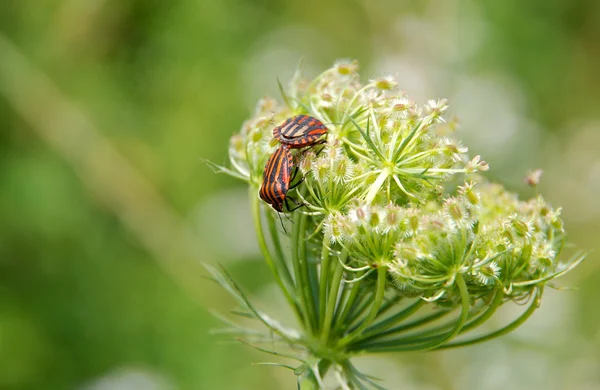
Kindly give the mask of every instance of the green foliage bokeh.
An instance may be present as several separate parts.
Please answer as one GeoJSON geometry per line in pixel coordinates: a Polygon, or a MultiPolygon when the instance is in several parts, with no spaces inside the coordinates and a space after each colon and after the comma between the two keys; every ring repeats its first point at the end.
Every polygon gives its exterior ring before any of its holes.
{"type": "MultiPolygon", "coordinates": [[[[527,116],[540,130],[529,164],[546,170],[541,187],[548,200],[563,206],[569,239],[578,247],[593,249],[600,230],[600,217],[581,218],[569,210],[574,201],[581,208],[580,194],[599,189],[597,145],[580,152],[595,157],[574,176],[595,179],[568,190],[562,188],[580,183],[560,181],[569,175],[568,152],[599,132],[600,70],[600,4],[595,1],[476,2],[455,0],[436,13],[436,1],[319,2],[315,0],[299,2],[235,0],[215,1],[147,1],[3,0],[0,6],[0,36],[49,79],[68,102],[83,113],[98,132],[156,189],[171,212],[188,225],[204,200],[244,190],[244,185],[223,175],[214,175],[200,159],[225,162],[229,136],[237,131],[259,97],[268,94],[278,98],[276,76],[286,81],[302,55],[309,67],[320,69],[343,57],[359,58],[362,66],[377,71],[382,58],[405,52],[411,43],[392,38],[399,28],[409,29],[418,17],[434,25],[477,10],[476,21],[486,27],[485,42],[466,58],[443,66],[480,74],[502,74],[520,90],[527,116]],[[273,68],[260,68],[271,60],[273,68]]],[[[40,135],[34,120],[15,107],[14,97],[0,84],[0,389],[39,389],[98,388],[102,377],[128,378],[124,372],[146,373],[159,388],[196,389],[279,389],[284,382],[276,369],[248,365],[265,357],[209,334],[218,323],[207,310],[230,306],[230,300],[199,273],[194,297],[165,269],[139,237],[122,222],[128,211],[112,207],[99,190],[85,185],[85,173],[40,135]]],[[[580,286],[576,292],[567,292],[570,327],[554,331],[562,336],[543,351],[544,367],[562,367],[577,360],[575,347],[583,338],[600,351],[600,311],[594,298],[600,293],[598,257],[594,254],[562,284],[580,286]]],[[[210,249],[211,230],[193,238],[199,252],[194,261],[223,262],[252,293],[265,294],[267,270],[256,251],[244,256],[210,249]]],[[[465,384],[439,368],[445,352],[432,357],[409,357],[413,378],[434,388],[487,388],[476,383],[465,384]]],[[[514,150],[504,150],[488,159],[498,180],[509,177],[508,186],[517,191],[529,191],[517,178],[525,176],[525,167],[510,165],[514,150]]],[[[556,386],[571,387],[567,370],[548,370],[556,386]]],[[[444,97],[459,80],[446,80],[434,93],[444,97]]],[[[528,347],[500,339],[517,355],[528,347]]],[[[451,355],[466,365],[478,355],[451,355]]],[[[227,214],[229,205],[242,210],[247,205],[216,204],[227,214]]],[[[600,363],[598,352],[589,352],[586,358],[600,363]]],[[[588,383],[600,387],[600,379],[591,374],[588,383]]],[[[18,76],[4,73],[0,83],[18,76]]],[[[229,245],[236,246],[236,234],[230,235],[229,245]]],[[[122,186],[117,177],[106,185],[122,186]]],[[[461,31],[458,41],[469,36],[469,31],[461,31]]],[[[254,234],[248,221],[245,234],[254,234]]],[[[176,272],[187,273],[185,264],[176,272]]]]}

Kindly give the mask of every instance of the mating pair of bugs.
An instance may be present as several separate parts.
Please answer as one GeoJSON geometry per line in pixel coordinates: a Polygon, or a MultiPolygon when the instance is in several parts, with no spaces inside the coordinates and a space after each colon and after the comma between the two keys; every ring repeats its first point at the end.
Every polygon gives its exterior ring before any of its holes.
{"type": "Polygon", "coordinates": [[[269,204],[278,212],[284,212],[284,205],[288,211],[292,211],[303,205],[287,196],[287,192],[300,184],[302,180],[290,186],[298,172],[298,168],[292,176],[294,165],[291,149],[297,149],[314,146],[327,141],[320,139],[328,130],[324,124],[316,118],[305,115],[298,115],[288,119],[273,130],[273,136],[281,142],[281,146],[271,155],[266,164],[263,174],[263,182],[259,191],[259,195],[262,200],[269,204]],[[289,199],[299,206],[291,210],[288,204],[289,199]]]}

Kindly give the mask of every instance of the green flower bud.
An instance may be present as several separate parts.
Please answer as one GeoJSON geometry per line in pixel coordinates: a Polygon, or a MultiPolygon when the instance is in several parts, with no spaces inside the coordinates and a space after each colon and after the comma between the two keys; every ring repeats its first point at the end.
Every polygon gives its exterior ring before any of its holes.
{"type": "Polygon", "coordinates": [[[377,89],[385,91],[393,90],[397,88],[398,87],[398,83],[396,82],[392,76],[387,76],[372,80],[371,79],[371,83],[373,83],[377,89]]]}

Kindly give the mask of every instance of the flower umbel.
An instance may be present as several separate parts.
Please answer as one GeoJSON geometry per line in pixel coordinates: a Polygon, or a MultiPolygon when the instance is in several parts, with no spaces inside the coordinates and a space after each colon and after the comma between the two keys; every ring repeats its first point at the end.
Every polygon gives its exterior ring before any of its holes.
{"type": "Polygon", "coordinates": [[[301,362],[294,368],[301,388],[324,388],[323,379],[330,373],[337,387],[347,389],[382,388],[353,367],[351,360],[356,354],[401,351],[423,351],[475,344],[510,332],[524,322],[540,304],[545,286],[583,261],[581,253],[562,263],[558,260],[566,238],[559,209],[554,209],[540,195],[524,202],[498,184],[489,183],[483,175],[490,167],[479,155],[468,157],[466,147],[449,135],[444,115],[448,108],[446,99],[430,100],[422,108],[397,89],[398,83],[389,75],[360,84],[357,62],[341,61],[312,80],[305,80],[298,71],[283,98],[283,106],[268,98],[261,99],[254,114],[231,139],[229,151],[230,167],[218,169],[249,182],[250,196],[259,245],[276,282],[296,316],[298,329],[287,329],[256,308],[224,271],[213,271],[214,277],[238,299],[242,315],[259,319],[269,332],[236,327],[246,342],[261,350],[301,362]],[[290,193],[305,206],[291,213],[284,229],[279,229],[276,212],[257,197],[267,159],[280,145],[273,138],[273,127],[298,114],[310,115],[328,126],[326,144],[292,150],[300,182],[290,193]],[[523,313],[512,322],[488,334],[466,335],[490,318],[503,303],[528,303],[523,313]]]}

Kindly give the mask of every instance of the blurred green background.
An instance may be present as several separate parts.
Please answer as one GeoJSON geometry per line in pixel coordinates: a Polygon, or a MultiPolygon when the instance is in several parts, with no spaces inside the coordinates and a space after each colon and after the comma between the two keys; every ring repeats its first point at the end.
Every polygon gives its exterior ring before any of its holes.
{"type": "MultiPolygon", "coordinates": [[[[594,0],[414,1],[383,0],[283,1],[271,0],[0,0],[0,389],[293,389],[293,374],[278,368],[254,367],[250,363],[273,359],[208,332],[219,325],[209,310],[228,311],[234,302],[206,278],[200,262],[224,263],[267,311],[276,316],[282,308],[255,245],[243,183],[209,171],[201,159],[225,163],[229,136],[236,132],[262,95],[277,96],[276,76],[287,81],[302,56],[308,73],[315,74],[340,58],[357,58],[361,63],[363,80],[385,74],[396,75],[402,89],[422,104],[427,98],[447,97],[461,124],[459,134],[474,155],[479,153],[490,163],[492,176],[524,196],[533,196],[522,181],[529,168],[544,168],[541,190],[554,205],[562,205],[572,245],[594,250],[600,233],[600,3],[594,0]]],[[[540,310],[525,326],[509,336],[472,348],[426,354],[392,355],[360,360],[366,371],[387,379],[383,384],[391,389],[600,389],[600,258],[593,252],[579,268],[559,282],[571,291],[549,291],[540,310]]],[[[510,306],[502,315],[513,316],[520,308],[510,306]]]]}

